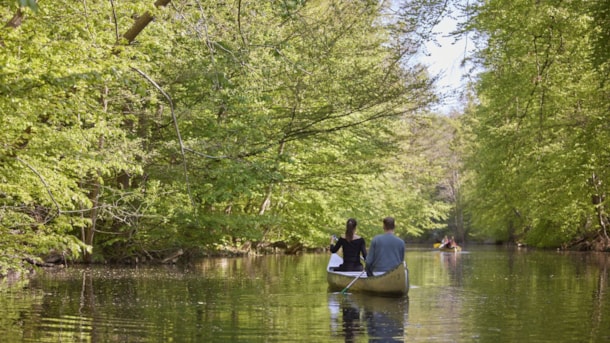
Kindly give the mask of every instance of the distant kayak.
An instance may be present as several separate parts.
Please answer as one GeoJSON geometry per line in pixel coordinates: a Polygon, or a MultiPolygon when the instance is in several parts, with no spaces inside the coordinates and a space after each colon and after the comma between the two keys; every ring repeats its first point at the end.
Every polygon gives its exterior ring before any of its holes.
{"type": "Polygon", "coordinates": [[[459,252],[463,249],[460,246],[456,245],[455,245],[452,247],[441,247],[441,245],[440,243],[436,243],[432,246],[436,249],[442,252],[459,252]]]}
{"type": "Polygon", "coordinates": [[[459,246],[455,246],[451,248],[439,248],[440,251],[445,252],[459,252],[463,249],[459,246]]]}

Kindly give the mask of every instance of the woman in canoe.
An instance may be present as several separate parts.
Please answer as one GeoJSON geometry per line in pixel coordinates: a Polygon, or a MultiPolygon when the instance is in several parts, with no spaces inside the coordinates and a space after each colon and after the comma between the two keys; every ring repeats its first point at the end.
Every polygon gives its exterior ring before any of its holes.
{"type": "Polygon", "coordinates": [[[357,223],[356,219],[350,218],[346,224],[345,234],[338,239],[334,236],[331,237],[331,242],[330,249],[332,253],[336,253],[341,247],[343,250],[343,264],[333,269],[336,271],[362,271],[363,267],[360,260],[360,255],[365,260],[367,255],[365,239],[355,234],[357,223]]]}

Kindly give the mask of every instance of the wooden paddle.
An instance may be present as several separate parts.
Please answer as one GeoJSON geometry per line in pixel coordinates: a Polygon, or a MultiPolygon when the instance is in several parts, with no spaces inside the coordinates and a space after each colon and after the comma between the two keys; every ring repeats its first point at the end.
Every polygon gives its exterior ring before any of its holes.
{"type": "Polygon", "coordinates": [[[435,248],[439,248],[441,244],[442,243],[434,243],[433,247],[435,248]]]}
{"type": "Polygon", "coordinates": [[[342,294],[346,294],[347,291],[362,275],[367,271],[363,270],[360,274],[356,276],[356,278],[349,283],[340,293],[342,294]]]}

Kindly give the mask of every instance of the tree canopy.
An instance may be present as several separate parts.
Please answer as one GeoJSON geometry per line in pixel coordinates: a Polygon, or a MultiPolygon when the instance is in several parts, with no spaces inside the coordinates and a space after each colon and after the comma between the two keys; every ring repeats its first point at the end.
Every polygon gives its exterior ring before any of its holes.
{"type": "Polygon", "coordinates": [[[16,267],[21,259],[37,257],[52,250],[81,257],[86,261],[159,258],[179,248],[191,253],[275,241],[322,247],[331,232],[341,231],[348,216],[358,217],[363,235],[376,234],[383,216],[395,215],[407,234],[416,235],[436,226],[447,214],[447,205],[433,196],[442,173],[423,178],[415,167],[423,157],[411,154],[420,143],[428,106],[436,99],[427,70],[412,59],[422,38],[417,18],[406,6],[398,11],[387,3],[374,1],[240,1],[230,4],[220,1],[129,1],[86,2],[56,1],[43,3],[3,1],[0,16],[6,24],[1,30],[0,111],[0,226],[3,250],[0,267],[16,267]]]}
{"type": "Polygon", "coordinates": [[[571,247],[600,250],[608,249],[608,217],[605,200],[609,182],[608,135],[609,92],[608,75],[608,15],[610,8],[606,2],[572,1],[567,2],[488,1],[477,3],[467,10],[471,17],[466,27],[480,45],[474,58],[481,71],[476,82],[476,100],[463,119],[471,133],[468,169],[472,173],[468,187],[468,205],[473,223],[480,235],[503,241],[517,241],[541,247],[571,247]]]}
{"type": "Polygon", "coordinates": [[[24,260],[37,263],[39,257],[51,252],[89,262],[161,259],[178,250],[194,255],[222,249],[256,249],[262,246],[322,247],[330,234],[342,232],[347,218],[358,218],[360,235],[371,238],[381,228],[381,217],[396,216],[402,238],[434,237],[438,229],[452,231],[457,237],[523,243],[543,247],[574,247],[603,250],[610,246],[605,200],[610,176],[608,164],[608,36],[610,6],[603,2],[575,1],[554,3],[519,1],[454,2],[465,16],[455,35],[464,34],[476,45],[474,54],[464,59],[473,72],[465,112],[461,117],[429,114],[429,107],[440,99],[433,86],[436,79],[416,59],[423,42],[433,39],[434,26],[451,13],[451,2],[422,0],[399,2],[318,0],[302,1],[181,1],[159,0],[87,2],[60,1],[46,2],[6,0],[0,3],[0,19],[5,23],[0,31],[0,224],[0,271],[19,268],[24,260]]]}

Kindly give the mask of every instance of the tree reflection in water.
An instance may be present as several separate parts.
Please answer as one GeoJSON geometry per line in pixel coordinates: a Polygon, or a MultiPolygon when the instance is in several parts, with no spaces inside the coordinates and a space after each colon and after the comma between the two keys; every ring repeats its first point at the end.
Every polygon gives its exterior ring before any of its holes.
{"type": "Polygon", "coordinates": [[[408,298],[396,298],[359,294],[350,294],[344,295],[343,294],[329,294],[328,303],[331,316],[332,335],[343,336],[346,342],[355,342],[358,336],[368,337],[369,342],[403,342],[405,339],[405,327],[408,317],[408,298]]]}

